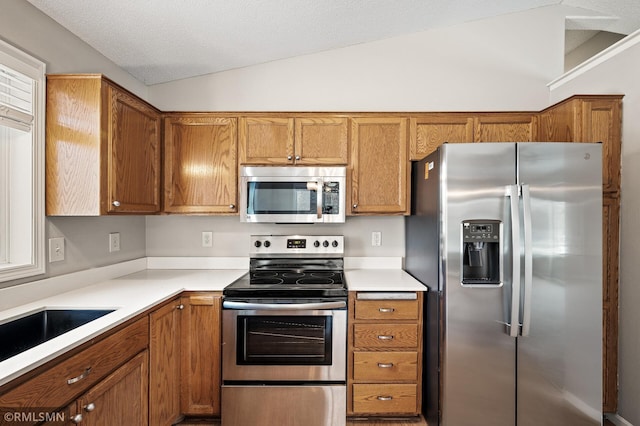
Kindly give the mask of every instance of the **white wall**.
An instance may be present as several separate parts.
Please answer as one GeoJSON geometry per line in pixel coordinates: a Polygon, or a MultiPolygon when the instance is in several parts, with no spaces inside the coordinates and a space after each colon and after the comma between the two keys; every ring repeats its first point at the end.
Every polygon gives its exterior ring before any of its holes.
{"type": "Polygon", "coordinates": [[[246,111],[389,111],[539,110],[548,106],[548,91],[545,85],[563,72],[564,7],[549,7],[406,36],[308,55],[149,87],[150,101],[163,110],[246,111]]]}
{"type": "MultiPolygon", "coordinates": [[[[103,73],[115,81],[143,98],[147,97],[147,87],[83,42],[25,0],[2,0],[2,11],[0,15],[0,38],[5,41],[31,54],[46,63],[48,73],[73,73],[80,72],[103,73]]],[[[64,261],[55,263],[47,263],[47,273],[37,279],[114,263],[144,256],[145,230],[143,217],[95,218],[74,218],[48,218],[46,226],[47,239],[51,236],[64,236],[66,240],[66,257],[64,261]],[[121,232],[122,248],[120,252],[113,254],[108,253],[108,232],[121,232]]],[[[0,287],[4,287],[32,280],[32,278],[1,283],[0,287]]]]}
{"type": "Polygon", "coordinates": [[[640,358],[640,333],[637,326],[640,322],[640,287],[637,282],[640,275],[640,264],[637,257],[640,252],[640,226],[637,221],[640,204],[640,128],[640,86],[638,82],[638,71],[640,67],[640,32],[619,43],[629,45],[627,49],[551,91],[551,103],[556,102],[576,93],[603,94],[623,94],[622,143],[621,234],[620,259],[620,284],[619,377],[620,392],[619,399],[619,414],[633,425],[640,425],[640,369],[638,365],[640,358]]]}

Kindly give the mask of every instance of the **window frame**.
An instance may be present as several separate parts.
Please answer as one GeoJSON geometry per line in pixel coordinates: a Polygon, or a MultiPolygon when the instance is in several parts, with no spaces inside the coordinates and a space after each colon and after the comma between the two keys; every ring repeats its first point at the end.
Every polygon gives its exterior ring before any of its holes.
{"type": "MultiPolygon", "coordinates": [[[[21,229],[13,229],[7,207],[11,189],[11,183],[5,184],[0,192],[2,207],[4,211],[4,219],[0,226],[3,233],[9,230],[8,239],[0,242],[3,246],[1,255],[5,258],[0,260],[0,282],[4,282],[37,275],[44,274],[46,270],[45,257],[45,107],[46,91],[46,64],[4,41],[0,39],[0,63],[33,79],[34,84],[33,93],[33,122],[31,130],[31,210],[32,216],[29,222],[31,227],[30,260],[12,261],[10,250],[11,246],[11,241],[21,229]]],[[[5,167],[11,156],[6,151],[1,159],[5,162],[2,168],[6,175],[1,178],[5,183],[11,172],[9,167],[5,167]]]]}

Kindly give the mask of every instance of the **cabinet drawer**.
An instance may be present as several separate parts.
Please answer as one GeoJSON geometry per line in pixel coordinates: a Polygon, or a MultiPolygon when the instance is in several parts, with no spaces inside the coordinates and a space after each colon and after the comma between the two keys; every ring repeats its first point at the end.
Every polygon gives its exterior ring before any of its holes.
{"type": "Polygon", "coordinates": [[[363,348],[369,347],[374,348],[397,348],[402,347],[413,348],[417,348],[418,340],[418,324],[354,324],[354,347],[363,348]]]}
{"type": "Polygon", "coordinates": [[[417,385],[413,384],[353,384],[353,408],[355,413],[386,414],[392,413],[413,414],[417,413],[417,385]]]}
{"type": "Polygon", "coordinates": [[[419,311],[419,305],[418,300],[396,300],[391,299],[387,300],[356,300],[355,305],[355,319],[371,319],[394,320],[405,320],[418,319],[419,311]]]}
{"type": "Polygon", "coordinates": [[[148,346],[149,330],[148,317],[144,317],[120,331],[109,336],[77,354],[72,356],[22,384],[0,397],[0,407],[62,407],[139,352],[148,346]]]}
{"type": "Polygon", "coordinates": [[[416,381],[418,372],[417,360],[418,356],[417,352],[354,352],[354,363],[353,374],[355,380],[380,381],[416,381]]]}

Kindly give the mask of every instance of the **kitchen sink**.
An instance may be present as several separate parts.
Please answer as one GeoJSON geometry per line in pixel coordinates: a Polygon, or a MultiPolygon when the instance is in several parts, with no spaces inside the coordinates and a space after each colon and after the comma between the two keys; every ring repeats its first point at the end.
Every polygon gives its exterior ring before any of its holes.
{"type": "Polygon", "coordinates": [[[0,362],[54,338],[114,311],[106,309],[46,309],[0,324],[0,362]]]}

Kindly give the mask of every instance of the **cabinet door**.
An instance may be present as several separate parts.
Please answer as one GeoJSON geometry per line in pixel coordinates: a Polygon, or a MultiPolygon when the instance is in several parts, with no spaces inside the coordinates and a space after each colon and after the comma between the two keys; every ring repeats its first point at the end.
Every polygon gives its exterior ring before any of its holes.
{"type": "Polygon", "coordinates": [[[620,187],[621,149],[621,101],[617,99],[594,100],[582,100],[582,130],[580,139],[577,141],[590,142],[602,142],[603,172],[603,190],[606,192],[618,192],[620,187]]]}
{"type": "Polygon", "coordinates": [[[159,212],[160,157],[161,117],[158,111],[113,86],[109,86],[108,143],[106,155],[108,178],[102,182],[106,187],[104,193],[108,194],[108,198],[101,201],[107,204],[103,210],[113,213],[154,213],[159,212]]]}
{"type": "Polygon", "coordinates": [[[386,118],[352,118],[352,147],[351,192],[350,214],[406,214],[408,210],[409,163],[407,152],[407,118],[386,118]]]}
{"type": "Polygon", "coordinates": [[[241,164],[285,165],[294,163],[294,118],[264,117],[241,117],[239,124],[239,138],[241,154],[241,164]]]}
{"type": "Polygon", "coordinates": [[[490,113],[492,114],[481,115],[474,118],[474,140],[478,142],[529,142],[537,140],[537,117],[534,113],[529,114],[521,113],[490,113]]]}
{"type": "Polygon", "coordinates": [[[341,117],[315,117],[311,118],[295,118],[295,155],[294,159],[296,164],[305,165],[346,165],[348,162],[348,119],[341,117]]]}
{"type": "Polygon", "coordinates": [[[420,160],[436,150],[441,145],[445,142],[453,143],[458,142],[473,142],[473,128],[474,122],[473,117],[460,116],[452,113],[440,113],[436,114],[426,114],[419,117],[411,118],[410,123],[410,160],[420,160]]]}
{"type": "Polygon", "coordinates": [[[214,115],[202,116],[177,115],[165,117],[164,162],[164,211],[171,213],[237,213],[238,187],[236,118],[215,117],[214,115]]]}
{"type": "Polygon", "coordinates": [[[158,309],[150,314],[150,340],[149,351],[150,363],[149,386],[149,424],[160,426],[165,425],[169,426],[174,424],[180,416],[180,357],[181,313],[183,307],[180,303],[180,298],[176,298],[168,304],[158,309]]]}
{"type": "Polygon", "coordinates": [[[145,426],[149,424],[148,419],[148,351],[144,350],[99,383],[78,400],[75,415],[82,414],[82,425],[97,426],[127,425],[132,426],[145,426]]]}
{"type": "Polygon", "coordinates": [[[221,295],[217,293],[197,293],[182,298],[182,303],[184,307],[182,322],[182,356],[181,365],[182,371],[181,412],[186,415],[220,415],[220,407],[221,365],[220,355],[221,343],[220,322],[221,318],[221,295]]]}

